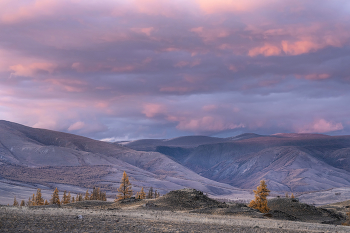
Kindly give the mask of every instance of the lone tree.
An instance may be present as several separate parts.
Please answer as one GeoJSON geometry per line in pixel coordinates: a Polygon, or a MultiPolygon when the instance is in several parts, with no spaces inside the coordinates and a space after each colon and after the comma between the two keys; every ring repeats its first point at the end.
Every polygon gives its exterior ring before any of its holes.
{"type": "Polygon", "coordinates": [[[118,189],[119,194],[117,195],[117,199],[114,200],[116,201],[126,199],[131,197],[132,195],[132,187],[128,177],[125,171],[124,170],[123,176],[121,180],[121,184],[119,188],[118,189]]]}
{"type": "Polygon", "coordinates": [[[55,204],[60,205],[59,192],[57,188],[56,187],[52,195],[52,199],[50,201],[51,204],[55,204]]]}
{"type": "Polygon", "coordinates": [[[269,207],[267,205],[267,196],[268,196],[270,192],[271,191],[267,189],[267,186],[264,180],[262,180],[261,179],[260,184],[257,188],[257,190],[254,190],[255,195],[255,199],[251,201],[249,205],[248,206],[252,208],[257,209],[261,212],[264,213],[266,213],[270,211],[269,207]]]}

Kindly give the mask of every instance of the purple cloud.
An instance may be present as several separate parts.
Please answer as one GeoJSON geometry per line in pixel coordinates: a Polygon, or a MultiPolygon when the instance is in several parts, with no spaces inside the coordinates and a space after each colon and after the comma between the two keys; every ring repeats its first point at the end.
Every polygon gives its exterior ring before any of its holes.
{"type": "Polygon", "coordinates": [[[218,0],[172,1],[148,0],[95,2],[91,1],[57,1],[43,0],[16,2],[5,0],[0,3],[0,118],[32,126],[64,131],[101,139],[131,139],[147,137],[165,138],[191,134],[221,135],[242,132],[276,133],[281,132],[311,132],[335,134],[350,134],[349,111],[346,106],[350,99],[349,93],[350,31],[349,3],[345,1],[278,1],[272,0],[239,2],[218,0]]]}

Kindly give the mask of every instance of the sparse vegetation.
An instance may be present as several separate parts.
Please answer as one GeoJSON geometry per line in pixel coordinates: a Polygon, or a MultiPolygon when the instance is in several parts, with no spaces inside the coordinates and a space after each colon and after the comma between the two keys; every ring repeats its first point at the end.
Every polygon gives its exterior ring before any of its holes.
{"type": "Polygon", "coordinates": [[[269,208],[267,204],[267,197],[271,191],[267,189],[266,181],[262,180],[261,179],[260,184],[257,188],[257,190],[254,190],[255,195],[255,199],[251,201],[249,205],[248,206],[255,209],[258,209],[260,212],[265,213],[269,212],[270,209],[269,208]]]}

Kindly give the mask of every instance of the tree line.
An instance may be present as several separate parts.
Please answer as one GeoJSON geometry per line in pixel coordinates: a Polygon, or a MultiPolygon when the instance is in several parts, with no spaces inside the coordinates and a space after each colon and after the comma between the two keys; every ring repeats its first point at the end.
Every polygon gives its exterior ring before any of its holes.
{"type": "MultiPolygon", "coordinates": [[[[13,206],[37,206],[53,204],[59,205],[73,203],[81,201],[94,200],[107,201],[106,192],[101,191],[99,187],[94,187],[90,194],[88,189],[83,197],[83,194],[77,194],[74,198],[70,192],[64,191],[62,199],[60,199],[59,195],[59,191],[56,187],[52,195],[50,200],[44,200],[42,196],[41,189],[37,189],[37,193],[28,198],[28,200],[26,203],[23,199],[19,205],[15,195],[14,199],[13,206]]],[[[133,196],[132,186],[129,180],[128,176],[125,171],[124,171],[120,186],[118,189],[118,193],[116,197],[115,201],[117,201],[129,198],[133,196]]],[[[155,190],[154,192],[153,187],[150,187],[148,192],[146,195],[143,186],[140,191],[135,194],[135,199],[145,199],[145,198],[149,199],[158,198],[161,194],[155,190]]]]}

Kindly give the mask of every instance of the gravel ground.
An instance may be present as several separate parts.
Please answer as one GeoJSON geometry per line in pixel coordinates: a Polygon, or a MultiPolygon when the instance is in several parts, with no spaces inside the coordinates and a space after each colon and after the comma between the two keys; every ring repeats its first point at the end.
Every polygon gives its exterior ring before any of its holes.
{"type": "Polygon", "coordinates": [[[290,233],[303,232],[350,232],[350,227],[328,225],[280,220],[257,219],[237,216],[218,216],[180,212],[148,210],[144,209],[102,210],[80,209],[56,208],[32,208],[0,207],[0,232],[260,232],[286,232],[290,233]],[[82,219],[77,219],[77,215],[82,215],[82,219]]]}

